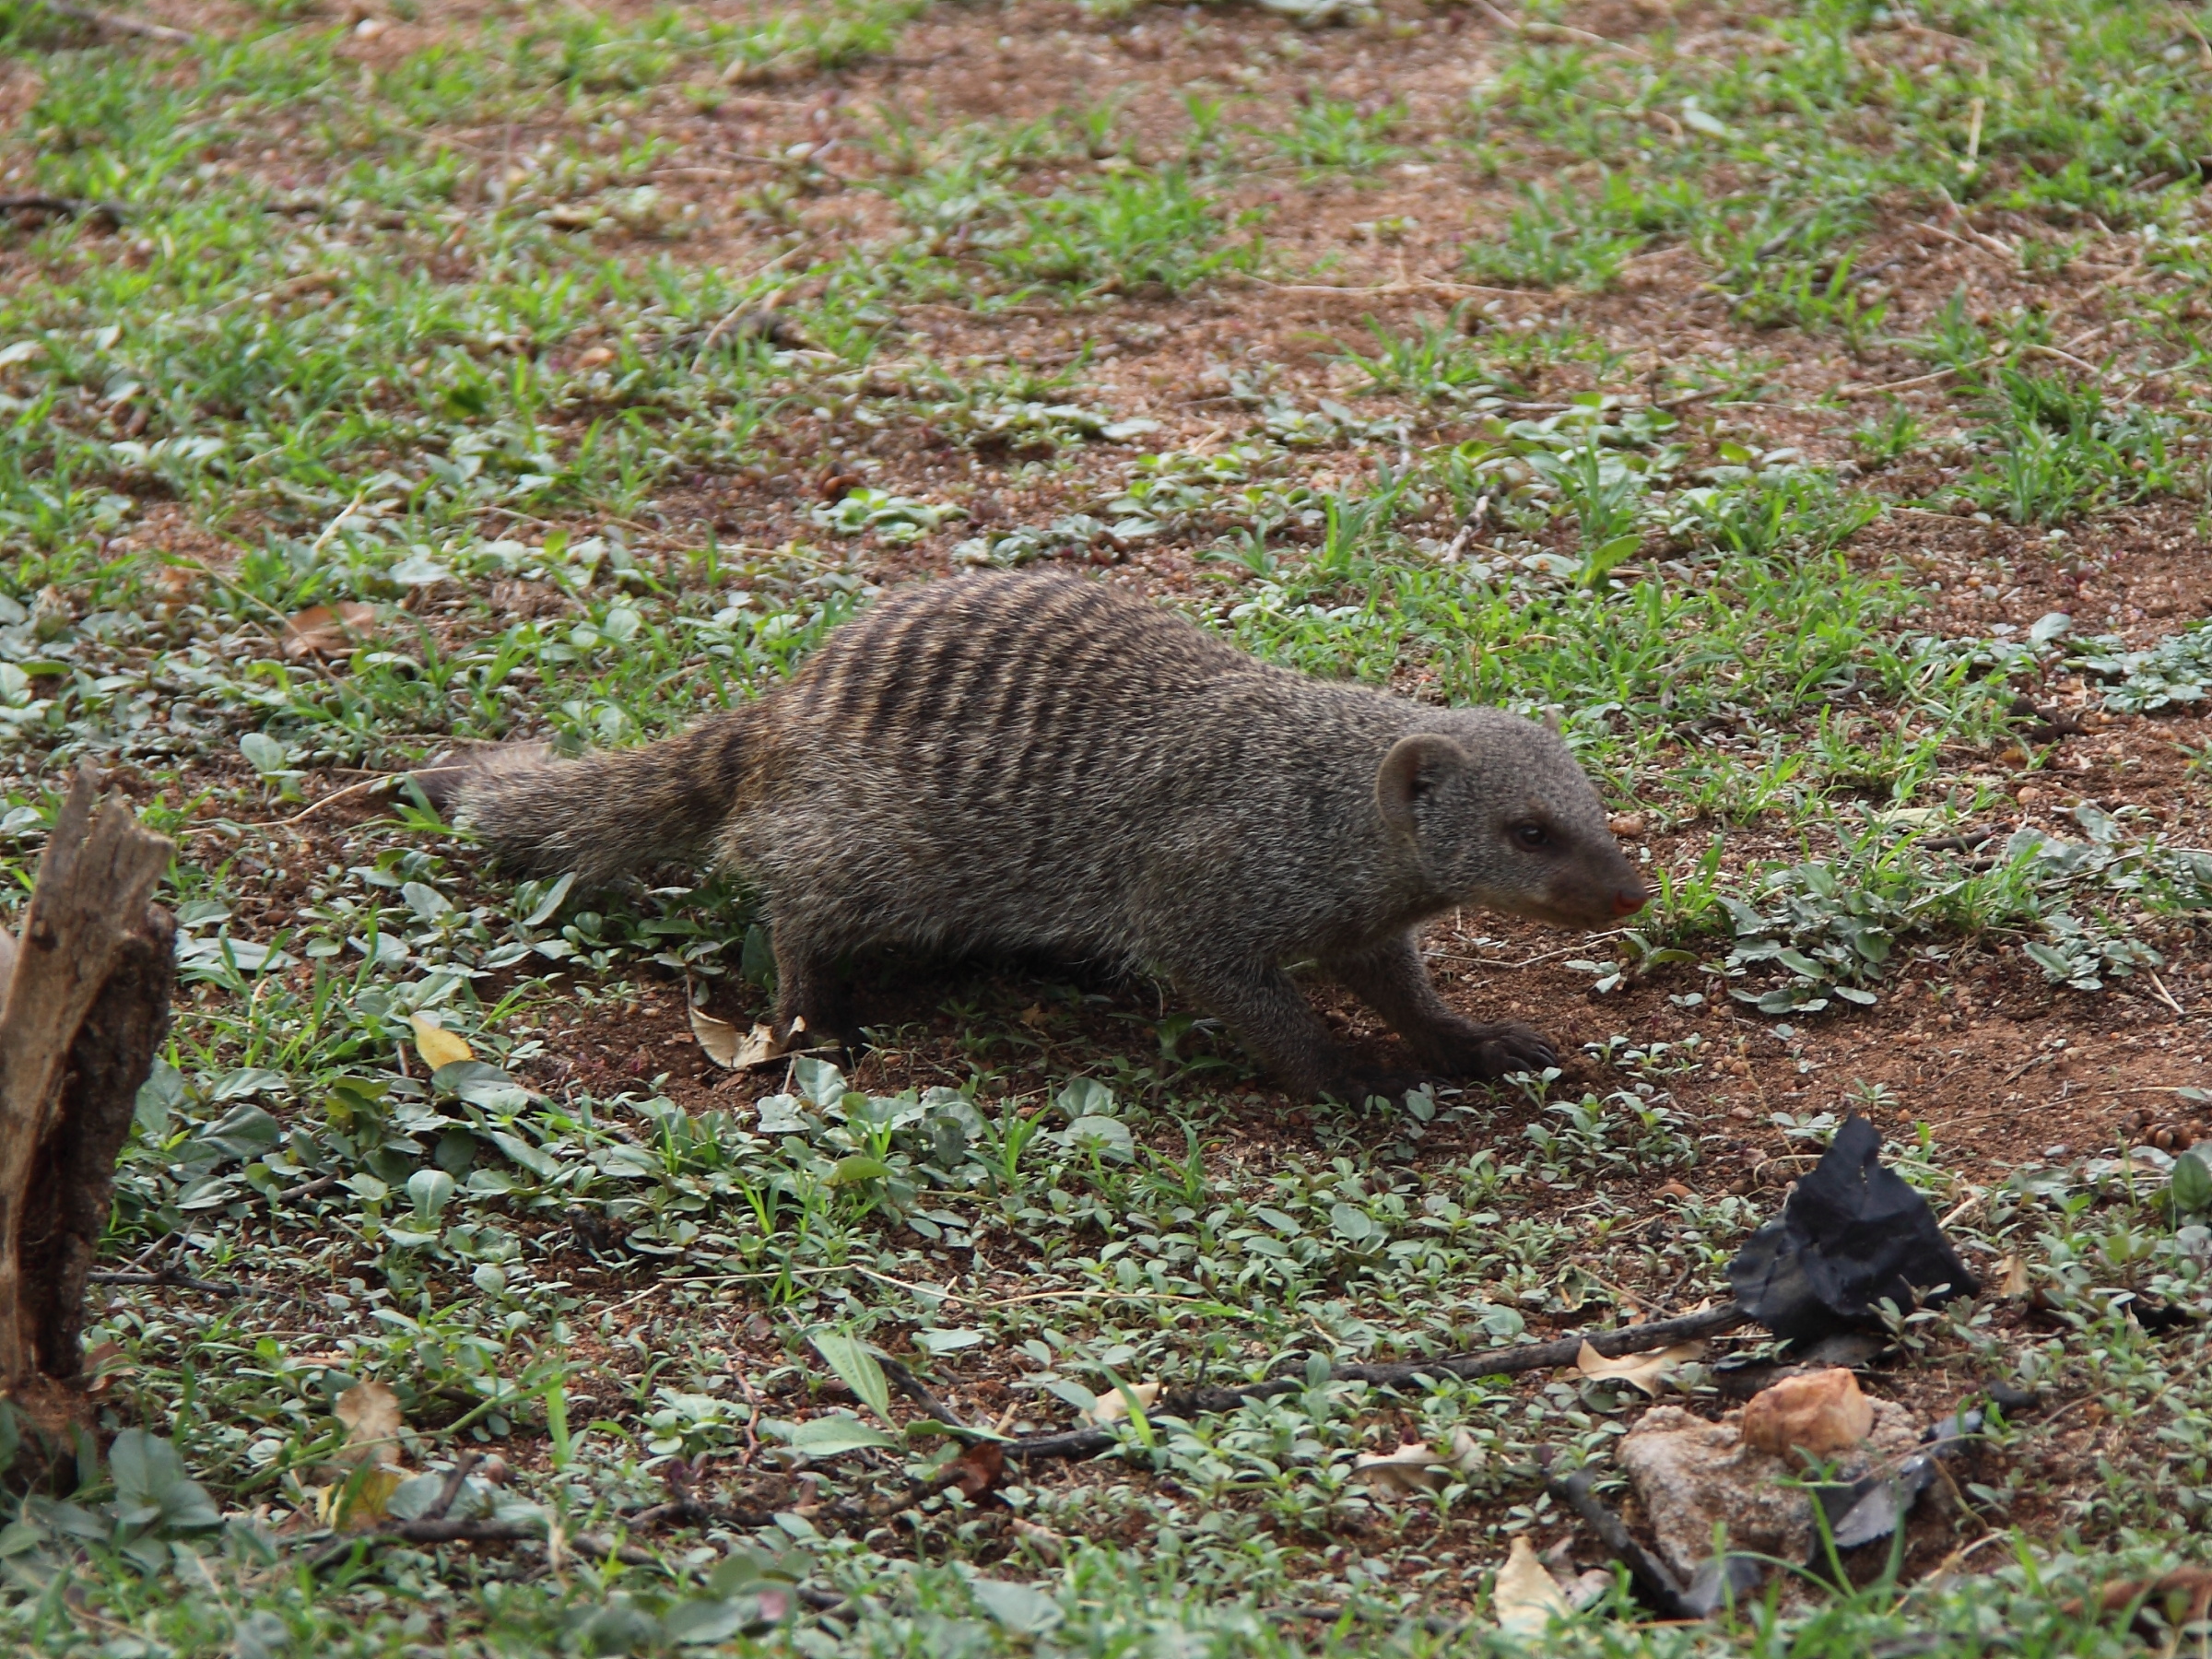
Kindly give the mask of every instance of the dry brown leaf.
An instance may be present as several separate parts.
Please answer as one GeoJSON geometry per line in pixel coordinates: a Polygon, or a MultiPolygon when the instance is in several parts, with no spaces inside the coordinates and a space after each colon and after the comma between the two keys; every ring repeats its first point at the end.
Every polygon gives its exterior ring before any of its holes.
{"type": "MultiPolygon", "coordinates": [[[[739,1049],[739,1037],[735,1027],[730,1023],[712,1017],[695,1006],[689,1009],[689,1021],[695,1038],[702,1050],[713,1063],[725,1068],[735,1068],[739,1049]]],[[[755,1034],[766,1030],[765,1027],[757,1027],[755,1034]]]]}
{"type": "Polygon", "coordinates": [[[1161,1394],[1161,1385],[1158,1382],[1126,1385],[1126,1394],[1119,1387],[1100,1394],[1093,1407],[1082,1415],[1087,1422],[1098,1425],[1126,1419],[1130,1416],[1129,1396],[1134,1395],[1137,1407],[1148,1411],[1161,1394]]]}
{"type": "Polygon", "coordinates": [[[1500,1569],[1493,1593],[1493,1611],[1500,1628],[1511,1633],[1526,1636],[1542,1635],[1555,1617],[1569,1616],[1573,1610],[1564,1592],[1537,1556],[1525,1535],[1517,1535],[1512,1540],[1507,1562],[1500,1569]]]}
{"type": "Polygon", "coordinates": [[[1577,1371],[1588,1380],[1626,1382],[1654,1397],[1663,1391],[1679,1366],[1701,1357],[1705,1345],[1699,1341],[1687,1342],[1652,1352],[1611,1358],[1604,1357],[1586,1340],[1578,1354],[1577,1371]]]}
{"type": "Polygon", "coordinates": [[[1818,1459],[1853,1449],[1873,1430],[1873,1405],[1862,1392],[1853,1372],[1842,1368],[1834,1368],[1783,1379],[1753,1397],[1743,1409],[1740,1432],[1746,1443],[1781,1457],[1796,1451],[1818,1459]]]}
{"type": "Polygon", "coordinates": [[[1452,1464],[1426,1443],[1417,1442],[1400,1446],[1396,1451],[1386,1453],[1363,1454],[1356,1460],[1354,1474],[1382,1488],[1411,1492],[1440,1490],[1450,1481],[1452,1464]]]}
{"type": "Polygon", "coordinates": [[[1463,1427],[1453,1430],[1450,1456],[1451,1465],[1462,1474],[1473,1475],[1482,1468],[1488,1460],[1488,1454],[1482,1445],[1467,1429],[1463,1427]]]}
{"type": "Polygon", "coordinates": [[[2000,1259],[1992,1277],[1996,1280],[1998,1296],[2011,1300],[2024,1299],[2031,1293],[2032,1288],[2025,1258],[2018,1253],[2011,1253],[2000,1259]]]}
{"type": "Polygon", "coordinates": [[[435,1015],[418,1012],[408,1017],[415,1034],[417,1049],[425,1065],[434,1071],[446,1065],[473,1060],[476,1056],[469,1045],[458,1036],[443,1030],[435,1015]]]}
{"type": "Polygon", "coordinates": [[[376,618],[372,606],[358,602],[344,602],[335,608],[323,606],[312,606],[287,618],[280,639],[285,656],[295,660],[340,654],[348,649],[367,631],[376,618]]]}
{"type": "Polygon", "coordinates": [[[758,1023],[741,1037],[735,1026],[692,1007],[689,1015],[693,1034],[709,1059],[724,1069],[742,1070],[756,1068],[806,1051],[803,1044],[806,1030],[804,1018],[794,1018],[787,1037],[780,1041],[768,1023],[758,1023]]]}
{"type": "Polygon", "coordinates": [[[345,1441],[336,1457],[339,1462],[353,1465],[371,1461],[396,1463],[404,1419],[397,1398],[387,1385],[373,1381],[358,1383],[336,1396],[333,1413],[347,1430],[345,1441]]]}
{"type": "Polygon", "coordinates": [[[952,1477],[952,1484],[972,1503],[989,1500],[1005,1479],[1005,1443],[995,1441],[978,1441],[964,1448],[947,1471],[952,1477]]]}

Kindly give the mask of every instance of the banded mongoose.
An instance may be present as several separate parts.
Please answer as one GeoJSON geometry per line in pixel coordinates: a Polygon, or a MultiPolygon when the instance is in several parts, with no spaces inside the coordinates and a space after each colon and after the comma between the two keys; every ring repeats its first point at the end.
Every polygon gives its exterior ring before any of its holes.
{"type": "Polygon", "coordinates": [[[883,598],[834,631],[787,685],[666,740],[561,761],[531,746],[495,747],[437,764],[424,785],[512,865],[600,880],[634,866],[688,856],[734,866],[761,893],[778,974],[774,1030],[852,1038],[841,964],[866,947],[1033,953],[1163,972],[1182,994],[1218,1016],[1293,1092],[1351,1099],[1388,1083],[1356,1067],[1284,968],[1312,959],[1406,1037],[1426,1075],[1488,1078],[1555,1063],[1553,1046],[1524,1024],[1471,1022],[1442,1003],[1416,948],[1419,924],[1465,905],[1580,927],[1609,926],[1647,901],[1591,784],[1553,730],[1497,710],[1436,707],[1262,664],[1164,609],[1092,580],[1007,572],[932,581],[883,598]]]}

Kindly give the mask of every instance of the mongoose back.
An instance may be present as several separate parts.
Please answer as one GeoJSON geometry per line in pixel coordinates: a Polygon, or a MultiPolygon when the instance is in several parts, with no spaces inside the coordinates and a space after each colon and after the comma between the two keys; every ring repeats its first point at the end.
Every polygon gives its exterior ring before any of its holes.
{"type": "Polygon", "coordinates": [[[778,973],[776,1030],[852,1037],[841,966],[856,951],[891,944],[959,952],[1035,952],[1164,973],[1181,994],[1217,1015],[1296,1093],[1349,1098],[1381,1080],[1357,1070],[1283,969],[1313,959],[1406,1038],[1427,1075],[1487,1077],[1552,1064],[1555,1051],[1524,1025],[1475,1023],[1449,1010],[1432,986],[1415,945],[1421,922],[1463,904],[1584,928],[1609,925],[1646,902],[1589,781],[1552,730],[1498,710],[1439,708],[1261,664],[1173,614],[1097,582],[1051,575],[995,574],[917,583],[838,628],[792,680],[755,701],[652,745],[561,761],[524,745],[481,749],[420,775],[506,861],[594,880],[671,857],[713,861],[738,869],[762,894],[778,973]]]}

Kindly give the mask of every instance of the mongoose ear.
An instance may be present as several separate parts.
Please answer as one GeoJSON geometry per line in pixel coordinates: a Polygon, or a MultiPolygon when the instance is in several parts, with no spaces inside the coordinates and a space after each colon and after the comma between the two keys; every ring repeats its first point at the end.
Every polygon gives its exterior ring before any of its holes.
{"type": "Polygon", "coordinates": [[[1375,800],[1385,824],[1394,830],[1411,835],[1417,827],[1414,810],[1415,801],[1441,779],[1470,763],[1466,752],[1449,737],[1437,733],[1416,733],[1400,739],[1382,760],[1375,782],[1375,800]]]}

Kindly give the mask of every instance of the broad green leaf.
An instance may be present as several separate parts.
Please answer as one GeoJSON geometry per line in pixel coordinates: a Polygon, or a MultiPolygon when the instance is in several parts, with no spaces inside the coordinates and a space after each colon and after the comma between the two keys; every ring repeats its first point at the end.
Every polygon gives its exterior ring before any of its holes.
{"type": "Polygon", "coordinates": [[[2185,1214],[2201,1214],[2212,1208],[2212,1167],[2193,1149],[2183,1153],[2175,1159],[2171,1178],[2170,1188],[2175,1206],[2185,1214]]]}
{"type": "Polygon", "coordinates": [[[1045,1633],[1064,1622],[1065,1613],[1051,1596],[1030,1585],[1007,1581],[978,1578],[970,1583],[971,1593],[994,1621],[1014,1634],[1032,1637],[1045,1633]]]}
{"type": "Polygon", "coordinates": [[[865,1449],[896,1449],[900,1443],[848,1414],[840,1413],[812,1419],[798,1425],[792,1434],[790,1442],[794,1449],[810,1457],[830,1457],[865,1449]]]}
{"type": "Polygon", "coordinates": [[[888,1380],[879,1363],[865,1344],[848,1333],[819,1326],[808,1333],[808,1341],[853,1393],[887,1423],[890,1421],[890,1396],[888,1380]]]}
{"type": "Polygon", "coordinates": [[[559,1174],[559,1165],[544,1152],[518,1136],[503,1131],[493,1130],[486,1132],[495,1145],[517,1164],[542,1180],[550,1180],[559,1174]]]}

